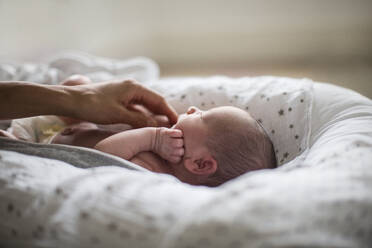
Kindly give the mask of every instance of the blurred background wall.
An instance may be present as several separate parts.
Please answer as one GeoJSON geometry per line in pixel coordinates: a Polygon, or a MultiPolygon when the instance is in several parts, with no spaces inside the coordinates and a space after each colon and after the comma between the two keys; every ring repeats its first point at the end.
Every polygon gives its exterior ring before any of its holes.
{"type": "Polygon", "coordinates": [[[213,0],[135,0],[0,0],[0,61],[21,61],[35,62],[52,53],[67,49],[75,49],[106,57],[123,58],[140,55],[150,57],[159,63],[162,76],[203,76],[221,74],[236,77],[240,76],[271,75],[294,77],[307,77],[319,81],[325,81],[354,89],[372,99],[372,0],[366,0],[213,0]]]}

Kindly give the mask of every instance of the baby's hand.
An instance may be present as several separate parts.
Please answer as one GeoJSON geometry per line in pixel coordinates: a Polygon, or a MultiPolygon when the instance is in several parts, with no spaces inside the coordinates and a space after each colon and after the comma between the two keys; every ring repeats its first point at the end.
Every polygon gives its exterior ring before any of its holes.
{"type": "Polygon", "coordinates": [[[156,128],[156,132],[155,139],[153,143],[153,151],[159,155],[164,159],[172,163],[176,163],[180,162],[184,153],[183,142],[183,136],[182,131],[177,129],[161,128],[156,128]]]}

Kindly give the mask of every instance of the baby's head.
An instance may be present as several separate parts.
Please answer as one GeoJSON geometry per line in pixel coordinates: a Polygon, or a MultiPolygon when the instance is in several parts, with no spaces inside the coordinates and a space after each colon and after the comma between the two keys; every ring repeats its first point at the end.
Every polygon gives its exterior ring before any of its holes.
{"type": "Polygon", "coordinates": [[[185,152],[183,160],[180,166],[175,167],[175,176],[187,183],[211,186],[217,186],[246,172],[261,169],[272,168],[276,168],[276,160],[272,143],[260,124],[246,112],[236,107],[225,106],[211,109],[207,111],[202,111],[194,107],[190,107],[186,113],[179,116],[178,122],[172,128],[183,130],[185,152]]]}

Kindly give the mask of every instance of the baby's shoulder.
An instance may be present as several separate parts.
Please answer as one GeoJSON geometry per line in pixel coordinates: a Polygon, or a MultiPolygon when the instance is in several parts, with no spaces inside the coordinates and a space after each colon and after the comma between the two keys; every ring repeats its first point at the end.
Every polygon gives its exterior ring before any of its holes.
{"type": "Polygon", "coordinates": [[[157,172],[158,168],[164,163],[163,159],[162,159],[156,154],[152,152],[146,151],[147,152],[143,152],[139,153],[130,160],[132,162],[140,166],[152,171],[157,172]]]}

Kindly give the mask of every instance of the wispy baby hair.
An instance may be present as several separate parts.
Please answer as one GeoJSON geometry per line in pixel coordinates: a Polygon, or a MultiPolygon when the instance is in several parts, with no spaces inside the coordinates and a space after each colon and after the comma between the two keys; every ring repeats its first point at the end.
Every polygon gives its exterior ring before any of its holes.
{"type": "Polygon", "coordinates": [[[226,116],[207,121],[208,129],[208,133],[206,145],[217,162],[218,168],[215,173],[208,178],[205,184],[209,186],[217,186],[246,172],[261,169],[276,167],[276,159],[273,146],[271,141],[261,125],[246,112],[232,107],[232,111],[226,111],[226,116]]]}

